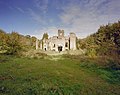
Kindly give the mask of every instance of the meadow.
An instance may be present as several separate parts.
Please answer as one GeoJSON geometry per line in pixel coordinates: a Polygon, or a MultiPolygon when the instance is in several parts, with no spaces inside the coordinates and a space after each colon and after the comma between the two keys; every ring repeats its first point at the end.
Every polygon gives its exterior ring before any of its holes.
{"type": "Polygon", "coordinates": [[[115,63],[113,66],[113,61],[109,60],[108,59],[99,57],[100,58],[91,58],[83,56],[62,55],[58,56],[53,56],[51,57],[47,56],[39,58],[36,57],[32,58],[24,57],[20,57],[9,55],[0,55],[0,95],[120,95],[120,70],[116,68],[115,67],[115,63]],[[56,60],[53,59],[56,57],[56,60]]]}

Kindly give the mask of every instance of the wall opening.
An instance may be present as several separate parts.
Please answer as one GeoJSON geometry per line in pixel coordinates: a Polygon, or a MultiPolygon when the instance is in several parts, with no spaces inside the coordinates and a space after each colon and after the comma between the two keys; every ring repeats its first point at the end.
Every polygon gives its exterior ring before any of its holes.
{"type": "Polygon", "coordinates": [[[46,47],[45,50],[46,52],[46,47]]]}
{"type": "Polygon", "coordinates": [[[58,51],[61,52],[62,50],[62,46],[58,46],[58,51]]]}
{"type": "Polygon", "coordinates": [[[69,49],[70,51],[70,46],[71,42],[70,41],[70,37],[69,40],[69,49]]]}
{"type": "Polygon", "coordinates": [[[68,43],[66,41],[65,46],[66,47],[68,47],[68,43]]]}

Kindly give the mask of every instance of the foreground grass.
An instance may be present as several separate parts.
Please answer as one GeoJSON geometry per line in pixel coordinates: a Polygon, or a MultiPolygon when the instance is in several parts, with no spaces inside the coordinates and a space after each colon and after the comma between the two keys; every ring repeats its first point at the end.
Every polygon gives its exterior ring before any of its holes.
{"type": "Polygon", "coordinates": [[[12,95],[119,95],[120,93],[120,70],[115,70],[103,68],[103,67],[96,64],[100,62],[98,60],[96,63],[95,59],[83,58],[64,57],[60,59],[56,60],[44,59],[45,58],[40,59],[36,58],[21,58],[13,56],[8,56],[0,55],[0,94],[3,95],[9,94],[12,95]]]}

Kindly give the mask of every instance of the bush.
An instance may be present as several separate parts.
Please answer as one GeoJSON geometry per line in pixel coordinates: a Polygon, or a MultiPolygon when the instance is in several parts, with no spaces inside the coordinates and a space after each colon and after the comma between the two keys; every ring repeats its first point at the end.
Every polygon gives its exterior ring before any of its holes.
{"type": "Polygon", "coordinates": [[[14,32],[12,32],[12,33],[8,35],[7,46],[6,50],[8,51],[5,53],[10,54],[18,54],[22,49],[22,44],[20,40],[20,35],[18,33],[14,32]]]}
{"type": "Polygon", "coordinates": [[[96,50],[93,48],[94,49],[89,49],[86,51],[86,55],[90,57],[92,57],[92,58],[97,56],[96,50]]]}
{"type": "Polygon", "coordinates": [[[105,67],[106,69],[119,70],[120,70],[120,63],[118,61],[109,59],[108,62],[105,67]]]}

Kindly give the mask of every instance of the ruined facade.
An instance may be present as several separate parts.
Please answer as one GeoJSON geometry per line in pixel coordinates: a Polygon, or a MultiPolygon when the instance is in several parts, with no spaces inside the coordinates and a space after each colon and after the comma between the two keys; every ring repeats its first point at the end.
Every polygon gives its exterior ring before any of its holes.
{"type": "Polygon", "coordinates": [[[46,50],[44,51],[50,50],[55,51],[59,51],[72,50],[76,50],[76,37],[75,33],[71,33],[67,36],[64,35],[64,30],[58,30],[58,36],[54,36],[49,38],[50,39],[43,39],[42,46],[41,44],[41,49],[46,50]]]}

